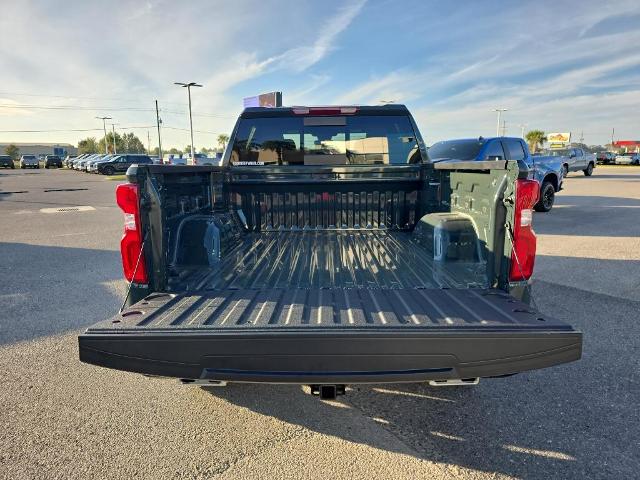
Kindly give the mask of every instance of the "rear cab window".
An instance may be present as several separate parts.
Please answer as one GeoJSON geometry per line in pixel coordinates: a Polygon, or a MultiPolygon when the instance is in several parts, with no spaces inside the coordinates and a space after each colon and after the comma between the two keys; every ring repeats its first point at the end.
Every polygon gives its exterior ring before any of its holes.
{"type": "Polygon", "coordinates": [[[432,162],[436,162],[446,160],[461,160],[466,161],[477,160],[485,143],[482,139],[464,139],[460,140],[454,140],[437,142],[430,147],[428,151],[428,157],[432,162]]]}
{"type": "Polygon", "coordinates": [[[509,154],[509,160],[523,160],[526,158],[526,154],[521,142],[516,139],[510,139],[508,138],[504,140],[509,154]]]}
{"type": "Polygon", "coordinates": [[[409,116],[400,112],[396,115],[297,115],[273,117],[240,118],[237,127],[230,159],[232,165],[357,165],[414,164],[422,161],[417,138],[409,116]]]}
{"type": "Polygon", "coordinates": [[[497,140],[489,141],[488,147],[487,145],[484,155],[484,160],[505,160],[505,156],[503,147],[501,141],[497,140]]]}

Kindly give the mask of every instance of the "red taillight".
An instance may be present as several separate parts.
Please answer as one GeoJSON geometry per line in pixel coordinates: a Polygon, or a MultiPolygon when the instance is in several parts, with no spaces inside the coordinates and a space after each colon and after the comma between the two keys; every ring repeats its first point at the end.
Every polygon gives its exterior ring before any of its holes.
{"type": "Polygon", "coordinates": [[[341,115],[354,114],[358,112],[358,108],[354,106],[328,106],[324,107],[293,107],[293,113],[299,115],[309,115],[307,114],[316,115],[341,115]]]}
{"type": "Polygon", "coordinates": [[[518,281],[527,280],[531,277],[534,268],[536,249],[536,237],[532,225],[533,207],[538,200],[539,194],[539,185],[537,181],[533,180],[517,180],[516,185],[516,195],[514,219],[513,232],[513,245],[509,278],[512,281],[518,281]]]}
{"type": "Polygon", "coordinates": [[[141,254],[142,240],[140,229],[139,201],[138,196],[138,185],[128,183],[119,185],[116,187],[116,197],[117,203],[124,213],[124,233],[121,242],[121,252],[124,275],[127,280],[142,284],[148,283],[144,254],[141,254]]]}

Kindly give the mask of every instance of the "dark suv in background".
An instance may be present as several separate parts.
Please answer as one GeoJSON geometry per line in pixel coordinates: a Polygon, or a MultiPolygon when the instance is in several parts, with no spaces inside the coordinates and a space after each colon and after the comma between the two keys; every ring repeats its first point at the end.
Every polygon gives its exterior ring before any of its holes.
{"type": "Polygon", "coordinates": [[[109,160],[99,163],[97,169],[99,174],[112,175],[116,173],[125,173],[128,168],[133,164],[149,164],[153,163],[150,157],[145,154],[124,154],[115,156],[109,160]]]}
{"type": "Polygon", "coordinates": [[[59,156],[55,155],[47,155],[44,161],[44,165],[46,169],[53,167],[62,168],[63,166],[62,160],[59,156]]]}
{"type": "Polygon", "coordinates": [[[15,168],[14,162],[13,162],[12,158],[8,155],[0,155],[0,167],[15,168]]]}
{"type": "Polygon", "coordinates": [[[616,154],[612,152],[599,152],[596,156],[597,163],[602,164],[615,164],[615,162],[616,154]]]}

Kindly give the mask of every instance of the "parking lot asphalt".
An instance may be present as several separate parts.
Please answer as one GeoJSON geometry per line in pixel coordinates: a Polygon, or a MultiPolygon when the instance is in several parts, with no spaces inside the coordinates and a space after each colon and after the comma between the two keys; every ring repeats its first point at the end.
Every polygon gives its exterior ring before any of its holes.
{"type": "Polygon", "coordinates": [[[501,379],[484,380],[474,388],[435,388],[420,384],[358,386],[334,402],[321,402],[298,387],[242,385],[207,390],[86,365],[77,361],[77,335],[84,327],[115,314],[125,294],[118,251],[123,219],[113,200],[114,181],[66,170],[0,171],[0,467],[0,478],[315,478],[327,476],[338,478],[636,478],[640,469],[640,371],[638,323],[640,319],[640,167],[599,167],[591,178],[571,173],[551,213],[535,215],[534,224],[539,239],[533,298],[543,312],[571,323],[584,331],[584,354],[580,362],[501,379]]]}

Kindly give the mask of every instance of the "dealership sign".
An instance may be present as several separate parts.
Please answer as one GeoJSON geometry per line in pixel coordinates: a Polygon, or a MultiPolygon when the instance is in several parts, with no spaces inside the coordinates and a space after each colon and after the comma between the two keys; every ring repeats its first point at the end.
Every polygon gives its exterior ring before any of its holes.
{"type": "Polygon", "coordinates": [[[249,97],[245,97],[243,100],[243,108],[254,107],[282,107],[282,92],[271,92],[249,97]]]}
{"type": "Polygon", "coordinates": [[[555,148],[563,148],[570,143],[571,136],[571,132],[558,132],[552,133],[547,134],[547,141],[552,149],[555,148]]]}

